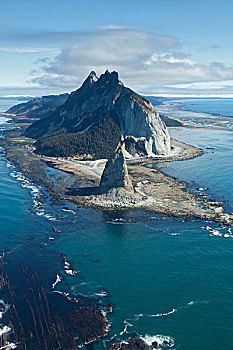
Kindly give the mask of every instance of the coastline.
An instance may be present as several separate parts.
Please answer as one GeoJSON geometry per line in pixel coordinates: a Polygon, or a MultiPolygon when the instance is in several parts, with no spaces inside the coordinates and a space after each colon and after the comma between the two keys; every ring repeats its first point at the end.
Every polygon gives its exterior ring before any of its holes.
{"type": "MultiPolygon", "coordinates": [[[[162,162],[181,161],[194,158],[202,155],[203,151],[199,148],[184,143],[176,140],[172,140],[173,151],[170,157],[153,157],[137,159],[127,159],[129,173],[134,185],[134,194],[128,193],[122,189],[114,189],[105,194],[98,194],[98,187],[100,180],[100,174],[92,171],[94,165],[90,168],[91,161],[85,162],[74,162],[63,160],[51,160],[46,157],[42,157],[49,165],[60,170],[77,175],[83,178],[83,184],[81,188],[71,190],[69,194],[65,194],[64,199],[78,204],[83,206],[101,210],[135,210],[140,209],[170,216],[186,218],[186,219],[195,218],[209,221],[213,220],[221,224],[231,226],[231,222],[233,215],[225,213],[221,202],[207,200],[208,195],[202,193],[202,196],[192,194],[188,189],[188,183],[182,182],[155,169],[147,167],[147,166],[156,162],[162,162]]],[[[104,167],[105,161],[99,162],[104,167]]]]}
{"type": "MultiPolygon", "coordinates": [[[[208,195],[202,192],[201,196],[191,193],[188,188],[188,184],[165,174],[158,170],[149,167],[152,163],[161,162],[181,161],[194,158],[202,155],[203,151],[199,148],[184,143],[176,140],[172,140],[172,151],[169,157],[159,156],[155,157],[127,159],[129,174],[132,179],[134,189],[134,193],[130,193],[121,188],[112,190],[104,194],[98,194],[98,188],[102,172],[105,166],[106,160],[86,161],[40,156],[34,154],[32,145],[24,139],[24,145],[25,151],[23,157],[27,157],[32,158],[31,163],[41,161],[49,167],[56,169],[77,179],[78,183],[74,182],[71,186],[59,185],[57,183],[51,191],[51,184],[47,178],[45,183],[49,189],[51,194],[57,202],[71,201],[79,206],[88,207],[100,210],[145,210],[160,214],[188,219],[195,218],[210,221],[215,221],[222,225],[232,226],[233,214],[228,214],[224,212],[223,203],[212,200],[208,200],[208,195]]],[[[8,159],[14,162],[12,151],[7,153],[8,159]]],[[[18,138],[16,142],[12,147],[17,147],[17,143],[23,141],[18,138]]],[[[18,163],[21,167],[20,171],[25,172],[26,166],[22,168],[22,164],[18,163]]],[[[39,181],[44,181],[46,180],[40,177],[39,181]]],[[[20,144],[22,149],[22,142],[20,144]]],[[[25,176],[31,175],[30,173],[25,176]]]]}
{"type": "Polygon", "coordinates": [[[231,111],[229,114],[229,107],[227,112],[225,113],[206,111],[202,111],[200,106],[199,110],[195,110],[189,107],[189,105],[185,103],[185,100],[178,100],[180,101],[175,100],[166,101],[164,104],[159,106],[158,110],[159,114],[164,115],[168,118],[173,118],[181,123],[184,127],[193,128],[197,128],[197,129],[201,128],[219,130],[233,130],[231,111]]]}
{"type": "MultiPolygon", "coordinates": [[[[66,173],[71,174],[77,175],[83,178],[89,177],[89,182],[97,186],[99,185],[100,178],[105,165],[107,161],[106,159],[102,159],[95,161],[78,161],[71,158],[69,160],[62,158],[57,158],[45,156],[41,155],[40,159],[44,160],[48,165],[54,168],[62,171],[66,173]]],[[[142,165],[142,166],[150,164],[157,162],[164,162],[179,161],[191,159],[202,155],[203,152],[202,149],[195,147],[174,139],[172,139],[171,142],[173,149],[170,156],[162,156],[146,157],[134,158],[126,159],[128,166],[142,165]]],[[[88,183],[84,184],[88,187],[88,183]]]]}
{"type": "Polygon", "coordinates": [[[227,226],[231,226],[231,222],[233,215],[225,213],[223,207],[223,202],[212,201],[208,201],[205,194],[198,196],[192,193],[188,189],[188,184],[164,174],[158,170],[140,165],[132,166],[128,167],[129,173],[133,181],[135,193],[131,194],[120,188],[112,190],[105,194],[91,194],[91,192],[87,195],[78,192],[74,195],[66,195],[64,199],[69,200],[80,205],[101,210],[135,210],[140,209],[150,211],[154,213],[176,217],[189,219],[194,218],[201,219],[207,221],[214,221],[227,226]]]}
{"type": "MultiPolygon", "coordinates": [[[[221,222],[220,218],[222,203],[218,202],[208,202],[199,197],[190,193],[188,188],[189,184],[178,180],[155,169],[148,168],[147,166],[156,162],[163,162],[190,159],[201,155],[203,150],[183,143],[179,141],[174,140],[175,145],[184,149],[178,154],[173,154],[172,159],[162,157],[128,160],[129,174],[135,178],[134,184],[136,191],[134,199],[130,198],[127,206],[116,206],[119,199],[119,195],[114,203],[114,197],[110,197],[110,206],[108,202],[109,198],[99,197],[95,197],[93,201],[91,195],[87,196],[86,200],[84,196],[75,196],[75,199],[68,195],[61,195],[62,199],[71,201],[84,207],[90,207],[99,210],[115,211],[124,209],[127,210],[140,209],[176,217],[190,219],[194,218],[219,222],[222,224],[228,224],[224,221],[227,217],[221,222]],[[152,197],[161,201],[156,200],[152,202],[143,197],[152,197]],[[207,202],[210,207],[204,210],[198,206],[206,205],[207,202]],[[166,197],[164,201],[162,197],[166,197]],[[129,201],[135,201],[134,203],[129,201]]],[[[82,187],[94,188],[98,185],[100,170],[96,171],[95,166],[90,166],[89,162],[79,162],[75,165],[64,160],[56,160],[46,159],[31,152],[32,145],[17,138],[16,146],[25,147],[28,154],[38,160],[44,161],[49,166],[71,175],[77,175],[83,179],[82,187]]],[[[109,325],[108,321],[104,313],[97,313],[96,316],[105,317],[103,321],[106,327],[103,332],[107,332],[109,325]]],[[[64,292],[58,296],[69,300],[64,292]]],[[[90,340],[91,341],[99,340],[98,338],[90,340]]],[[[121,197],[126,197],[124,192],[121,197]]],[[[103,337],[106,333],[99,336],[103,337]]],[[[86,343],[90,343],[88,339],[86,343]]]]}
{"type": "MultiPolygon", "coordinates": [[[[95,342],[107,335],[111,323],[108,319],[108,315],[112,310],[112,306],[105,302],[99,303],[103,299],[101,295],[96,298],[88,298],[84,297],[80,294],[75,298],[69,297],[69,293],[60,292],[60,288],[56,287],[58,281],[52,284],[54,271],[51,272],[47,266],[47,258],[52,256],[56,263],[60,273],[60,269],[64,270],[64,273],[71,276],[75,276],[77,272],[72,267],[71,263],[67,261],[66,255],[56,250],[47,250],[45,254],[46,258],[40,262],[48,273],[47,282],[43,278],[43,270],[40,270],[33,259],[27,260],[18,260],[16,268],[14,258],[15,254],[9,254],[8,249],[0,255],[0,285],[3,299],[8,301],[9,306],[13,304],[13,310],[6,314],[6,318],[10,317],[10,326],[4,337],[4,343],[1,345],[8,345],[12,339],[12,344],[16,344],[18,349],[23,349],[31,346],[38,349],[42,347],[56,350],[61,344],[62,348],[77,349],[77,339],[75,339],[75,330],[79,335],[79,343],[87,344],[95,342]],[[14,275],[17,274],[16,281],[14,275]],[[34,328],[30,325],[34,323],[34,328]],[[26,318],[24,312],[28,315],[26,318]],[[42,314],[37,311],[41,310],[42,314]]],[[[20,181],[21,187],[26,187],[30,192],[33,202],[33,207],[29,209],[33,215],[46,218],[52,232],[45,234],[42,230],[41,239],[45,241],[38,246],[33,246],[33,249],[45,251],[44,247],[47,241],[51,239],[55,240],[61,230],[50,226],[56,219],[49,214],[41,215],[44,211],[43,202],[40,201],[45,192],[43,187],[24,177],[21,172],[8,161],[5,166],[11,169],[11,176],[16,178],[20,181]]],[[[48,194],[44,200],[48,200],[48,194]]],[[[39,255],[41,259],[41,251],[39,255]]]]}

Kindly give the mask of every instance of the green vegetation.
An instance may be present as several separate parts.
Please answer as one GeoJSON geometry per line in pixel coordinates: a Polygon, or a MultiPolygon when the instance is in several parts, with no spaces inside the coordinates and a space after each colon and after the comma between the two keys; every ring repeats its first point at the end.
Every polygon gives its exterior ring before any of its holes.
{"type": "Polygon", "coordinates": [[[64,128],[51,134],[40,137],[35,143],[36,149],[36,153],[57,157],[57,156],[66,157],[77,155],[83,156],[84,155],[90,155],[94,158],[108,158],[113,153],[121,138],[121,131],[118,123],[116,114],[113,111],[108,113],[105,117],[103,117],[88,130],[84,132],[72,133],[68,133],[64,128]]]}
{"type": "Polygon", "coordinates": [[[46,133],[50,125],[50,123],[56,123],[58,119],[59,121],[60,115],[60,109],[63,107],[61,106],[57,108],[56,109],[56,110],[50,112],[45,116],[39,120],[30,125],[25,131],[25,135],[26,137],[35,138],[35,139],[40,137],[46,133]]]}

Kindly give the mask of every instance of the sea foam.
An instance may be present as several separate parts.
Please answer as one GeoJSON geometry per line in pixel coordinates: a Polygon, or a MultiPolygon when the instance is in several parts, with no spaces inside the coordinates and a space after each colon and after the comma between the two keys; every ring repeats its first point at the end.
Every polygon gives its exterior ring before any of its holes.
{"type": "Polygon", "coordinates": [[[153,342],[157,342],[160,346],[163,346],[171,348],[175,345],[175,342],[173,338],[169,336],[159,335],[152,336],[148,335],[145,335],[143,338],[141,335],[141,339],[142,339],[150,346],[152,346],[153,342]]]}
{"type": "Polygon", "coordinates": [[[56,285],[60,282],[61,282],[61,278],[57,273],[56,280],[52,285],[53,290],[54,289],[56,285]]]}

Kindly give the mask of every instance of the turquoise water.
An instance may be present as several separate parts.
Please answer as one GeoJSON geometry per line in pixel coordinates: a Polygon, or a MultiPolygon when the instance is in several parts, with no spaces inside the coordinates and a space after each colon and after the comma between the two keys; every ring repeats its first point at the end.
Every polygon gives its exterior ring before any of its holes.
{"type": "MultiPolygon", "coordinates": [[[[134,326],[126,328],[128,332],[152,336],[160,334],[175,338],[175,349],[223,349],[233,337],[231,327],[231,320],[233,316],[232,288],[233,282],[233,263],[232,259],[233,245],[233,238],[215,237],[202,228],[205,224],[198,221],[184,222],[172,219],[156,220],[158,219],[147,220],[154,216],[148,214],[144,219],[137,215],[134,223],[129,222],[130,215],[120,216],[125,222],[115,221],[102,213],[98,215],[98,225],[96,221],[97,214],[93,215],[91,222],[86,217],[82,225],[88,222],[88,229],[73,230],[68,228],[63,236],[55,243],[56,249],[65,251],[73,262],[75,267],[87,283],[86,293],[88,293],[90,282],[92,287],[90,293],[101,288],[108,291],[115,306],[114,312],[111,317],[113,324],[110,335],[117,334],[116,340],[123,339],[119,335],[127,321],[134,326]],[[89,254],[88,258],[83,258],[84,254],[89,254]],[[100,263],[93,263],[98,258],[100,263]]],[[[223,195],[230,201],[225,204],[233,210],[233,200],[231,191],[233,183],[231,172],[233,161],[229,154],[223,157],[233,143],[233,134],[219,131],[209,131],[206,137],[206,130],[201,134],[195,130],[191,134],[185,130],[180,130],[177,135],[181,139],[191,142],[199,146],[208,147],[215,146],[214,154],[208,150],[204,156],[190,161],[167,164],[166,172],[185,180],[194,180],[197,186],[211,187],[210,194],[221,200],[223,195]],[[224,165],[229,172],[227,177],[223,169],[224,165]]],[[[83,279],[77,277],[77,282],[70,281],[69,291],[78,292],[83,279]]],[[[95,348],[102,349],[101,345],[95,348]]],[[[221,232],[227,232],[226,228],[221,232]]]]}
{"type": "Polygon", "coordinates": [[[194,111],[195,112],[199,112],[215,114],[229,116],[233,117],[233,99],[192,99],[188,100],[183,100],[184,104],[182,109],[194,111]]]}
{"type": "MultiPolygon", "coordinates": [[[[231,349],[233,340],[232,322],[233,318],[233,238],[224,236],[228,228],[219,228],[216,224],[208,223],[210,227],[218,229],[221,237],[213,235],[204,228],[207,224],[201,221],[189,221],[157,216],[150,213],[138,212],[121,212],[109,214],[105,212],[86,209],[70,212],[65,211],[60,207],[45,205],[43,211],[34,206],[38,190],[28,182],[13,168],[6,164],[5,157],[1,154],[0,161],[1,182],[0,187],[0,238],[0,249],[7,250],[7,258],[17,265],[29,260],[37,271],[41,271],[41,277],[48,291],[52,292],[51,285],[59,274],[63,281],[57,284],[56,290],[69,292],[72,297],[80,295],[95,298],[101,303],[114,303],[113,312],[107,315],[112,323],[109,335],[94,346],[95,350],[107,348],[110,340],[115,341],[126,339],[130,336],[136,334],[143,336],[148,340],[157,335],[161,341],[165,335],[174,344],[173,349],[190,350],[207,350],[231,349]],[[67,275],[55,252],[64,252],[72,266],[78,273],[74,276],[67,275]],[[58,227],[63,231],[58,234],[52,233],[52,226],[58,227]]],[[[218,200],[224,201],[225,208],[229,211],[233,211],[233,177],[232,173],[233,163],[232,151],[233,143],[233,133],[229,131],[204,129],[178,129],[169,131],[173,137],[203,148],[204,152],[203,156],[191,160],[154,165],[161,168],[165,172],[182,180],[195,182],[190,184],[192,190],[202,187],[209,187],[205,192],[218,200]]]]}

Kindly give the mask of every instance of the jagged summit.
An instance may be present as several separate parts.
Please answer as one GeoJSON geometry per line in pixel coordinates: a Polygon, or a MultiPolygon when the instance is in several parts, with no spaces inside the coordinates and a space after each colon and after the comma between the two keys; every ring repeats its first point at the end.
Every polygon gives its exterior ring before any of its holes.
{"type": "Polygon", "coordinates": [[[98,77],[96,74],[96,72],[92,71],[91,72],[85,80],[80,88],[73,92],[71,93],[74,94],[84,87],[90,86],[99,81],[98,85],[101,86],[101,85],[106,86],[106,84],[111,85],[115,85],[119,83],[122,85],[124,84],[119,80],[119,78],[118,73],[115,71],[109,72],[111,71],[106,70],[105,73],[101,74],[99,78],[98,77]]]}
{"type": "Polygon", "coordinates": [[[150,102],[130,89],[124,86],[120,80],[117,72],[113,71],[111,72],[107,70],[105,73],[101,74],[99,79],[94,71],[91,72],[80,88],[73,92],[64,104],[50,114],[47,118],[33,124],[26,130],[26,136],[37,138],[46,135],[48,139],[56,132],[62,129],[69,133],[86,132],[90,130],[100,123],[108,115],[116,115],[115,121],[119,127],[124,138],[128,136],[133,136],[136,143],[138,139],[141,145],[143,137],[145,155],[151,156],[158,154],[168,155],[170,151],[170,138],[165,125],[162,121],[150,102]]]}
{"type": "MultiPolygon", "coordinates": [[[[83,83],[81,87],[81,88],[84,87],[90,86],[98,80],[98,78],[95,72],[93,71],[91,71],[91,73],[89,75],[83,83]]],[[[75,93],[74,91],[73,93],[75,93]]]]}
{"type": "Polygon", "coordinates": [[[111,71],[106,70],[104,74],[101,74],[100,79],[103,84],[103,82],[113,84],[118,83],[120,82],[118,72],[114,71],[110,72],[111,71]]]}

